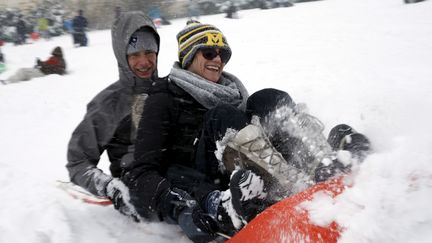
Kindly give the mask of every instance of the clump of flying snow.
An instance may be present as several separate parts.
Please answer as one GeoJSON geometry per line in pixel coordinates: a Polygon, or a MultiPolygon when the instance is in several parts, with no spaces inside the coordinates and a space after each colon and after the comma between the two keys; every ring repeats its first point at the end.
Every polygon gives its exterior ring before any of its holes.
{"type": "Polygon", "coordinates": [[[214,153],[219,162],[219,166],[218,167],[220,171],[224,171],[226,170],[225,166],[223,162],[223,155],[226,147],[229,142],[234,138],[238,131],[234,129],[230,128],[228,128],[225,134],[221,140],[216,141],[216,149],[214,153]]]}

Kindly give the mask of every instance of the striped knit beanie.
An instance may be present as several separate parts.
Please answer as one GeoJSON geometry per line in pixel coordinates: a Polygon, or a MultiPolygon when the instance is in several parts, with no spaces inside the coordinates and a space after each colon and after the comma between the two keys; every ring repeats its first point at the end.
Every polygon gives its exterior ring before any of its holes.
{"type": "Polygon", "coordinates": [[[179,61],[183,69],[185,69],[191,64],[194,57],[197,51],[201,48],[205,47],[225,49],[229,54],[227,61],[228,62],[231,56],[231,50],[225,37],[219,29],[212,25],[206,24],[202,24],[197,21],[188,21],[187,26],[176,35],[179,47],[178,53],[179,57],[179,61]]]}

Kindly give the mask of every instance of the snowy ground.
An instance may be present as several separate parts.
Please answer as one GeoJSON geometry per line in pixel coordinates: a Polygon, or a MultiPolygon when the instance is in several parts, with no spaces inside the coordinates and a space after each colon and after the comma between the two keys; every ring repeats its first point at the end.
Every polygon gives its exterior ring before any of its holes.
{"type": "MultiPolygon", "coordinates": [[[[224,31],[233,50],[233,57],[225,69],[235,74],[245,83],[251,93],[264,87],[275,87],[288,91],[297,102],[306,102],[311,112],[322,120],[328,129],[336,124],[345,122],[368,135],[373,143],[375,151],[361,166],[352,188],[348,189],[333,203],[315,202],[314,218],[317,222],[331,218],[346,228],[340,242],[432,242],[432,211],[429,206],[432,199],[432,114],[432,13],[432,1],[406,5],[400,0],[328,0],[298,4],[294,7],[269,10],[252,10],[240,12],[241,18],[236,20],[226,19],[221,15],[202,17],[200,21],[214,24],[224,31]]],[[[8,71],[0,75],[0,80],[12,74],[17,68],[34,66],[36,56],[44,59],[55,46],[61,45],[64,49],[70,75],[63,76],[53,75],[26,82],[0,87],[0,196],[0,242],[41,243],[188,242],[177,227],[160,223],[133,224],[111,208],[87,205],[73,199],[54,186],[56,180],[67,180],[66,161],[66,146],[71,133],[84,114],[86,104],[97,92],[117,79],[117,66],[112,50],[109,30],[89,32],[90,46],[86,48],[73,48],[70,35],[23,46],[5,45],[2,49],[7,59],[8,71]]],[[[176,33],[185,25],[185,20],[175,20],[172,25],[160,28],[162,43],[159,64],[160,75],[166,75],[177,56],[176,33]]],[[[107,162],[103,160],[102,167],[107,168],[107,162]]]]}

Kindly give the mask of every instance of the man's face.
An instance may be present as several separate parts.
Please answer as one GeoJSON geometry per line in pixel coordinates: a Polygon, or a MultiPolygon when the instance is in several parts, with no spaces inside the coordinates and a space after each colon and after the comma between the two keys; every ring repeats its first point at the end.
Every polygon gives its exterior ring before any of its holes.
{"type": "Polygon", "coordinates": [[[141,51],[139,52],[133,53],[128,55],[127,58],[129,66],[133,73],[137,76],[141,78],[147,79],[150,78],[155,71],[157,67],[156,62],[157,64],[157,55],[155,52],[149,51],[141,51]]]}
{"type": "MultiPolygon", "coordinates": [[[[210,81],[215,83],[219,80],[225,64],[222,62],[221,57],[220,55],[212,56],[211,57],[207,56],[207,58],[203,56],[203,52],[204,51],[201,50],[197,51],[193,60],[191,64],[187,69],[187,70],[199,75],[200,76],[210,81]]],[[[215,50],[217,53],[221,50],[215,50]]]]}

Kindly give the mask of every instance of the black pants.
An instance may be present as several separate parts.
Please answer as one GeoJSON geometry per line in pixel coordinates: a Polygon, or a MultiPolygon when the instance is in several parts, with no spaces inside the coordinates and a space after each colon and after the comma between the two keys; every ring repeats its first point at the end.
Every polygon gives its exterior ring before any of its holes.
{"type": "Polygon", "coordinates": [[[79,44],[81,46],[87,46],[87,44],[88,40],[85,32],[74,32],[73,35],[73,40],[74,44],[79,44]]]}

